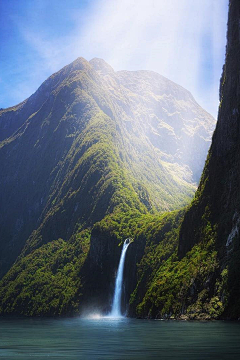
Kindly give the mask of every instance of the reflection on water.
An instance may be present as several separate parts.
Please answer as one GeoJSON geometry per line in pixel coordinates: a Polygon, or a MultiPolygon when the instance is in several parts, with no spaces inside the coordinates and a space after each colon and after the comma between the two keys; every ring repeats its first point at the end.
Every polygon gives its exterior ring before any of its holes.
{"type": "Polygon", "coordinates": [[[49,359],[62,359],[66,360],[77,359],[109,359],[113,360],[132,359],[185,359],[212,359],[225,360],[240,359],[240,322],[191,322],[140,320],[122,318],[116,319],[105,317],[96,314],[91,318],[57,319],[0,319],[0,358],[8,360],[23,359],[21,360],[34,359],[42,360],[49,359]]]}

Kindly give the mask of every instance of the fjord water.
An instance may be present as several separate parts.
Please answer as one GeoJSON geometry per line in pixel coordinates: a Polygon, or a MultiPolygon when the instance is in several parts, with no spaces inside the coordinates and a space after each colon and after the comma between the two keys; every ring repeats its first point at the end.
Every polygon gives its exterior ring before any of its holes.
{"type": "Polygon", "coordinates": [[[110,315],[112,317],[120,317],[122,316],[121,311],[121,299],[122,293],[123,279],[123,275],[125,260],[127,249],[130,244],[130,239],[126,239],[124,242],[120,258],[117,274],[115,284],[114,294],[112,308],[110,315]]]}
{"type": "Polygon", "coordinates": [[[69,319],[42,319],[0,319],[0,358],[6,360],[25,360],[29,359],[46,360],[60,359],[67,360],[80,359],[129,360],[174,359],[195,360],[222,359],[231,360],[240,358],[240,322],[189,322],[142,320],[123,318],[116,320],[108,318],[90,319],[75,318],[69,319]]]}

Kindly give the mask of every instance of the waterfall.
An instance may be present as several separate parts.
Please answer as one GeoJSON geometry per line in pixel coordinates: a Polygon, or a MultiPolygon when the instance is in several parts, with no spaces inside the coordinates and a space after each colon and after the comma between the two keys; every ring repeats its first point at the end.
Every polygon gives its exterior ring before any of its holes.
{"type": "Polygon", "coordinates": [[[114,296],[113,298],[112,309],[110,315],[112,317],[121,317],[121,299],[122,291],[123,279],[123,275],[125,259],[126,252],[129,245],[131,241],[131,239],[127,238],[124,242],[120,259],[115,284],[114,296]]]}

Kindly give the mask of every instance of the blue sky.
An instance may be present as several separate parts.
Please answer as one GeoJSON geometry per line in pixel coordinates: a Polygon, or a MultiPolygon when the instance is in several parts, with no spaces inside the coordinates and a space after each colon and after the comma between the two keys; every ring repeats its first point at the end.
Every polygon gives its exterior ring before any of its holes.
{"type": "Polygon", "coordinates": [[[219,80],[225,55],[227,13],[229,0],[91,0],[0,0],[0,35],[1,39],[0,62],[0,107],[4,108],[18,103],[32,94],[47,77],[80,56],[89,60],[94,57],[104,58],[115,70],[131,70],[146,69],[156,71],[161,74],[190,90],[200,105],[216,117],[217,113],[219,80]]]}

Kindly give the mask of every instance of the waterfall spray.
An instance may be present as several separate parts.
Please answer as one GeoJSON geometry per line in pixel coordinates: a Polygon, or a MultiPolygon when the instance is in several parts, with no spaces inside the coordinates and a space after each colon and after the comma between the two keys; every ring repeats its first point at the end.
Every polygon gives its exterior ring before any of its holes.
{"type": "Polygon", "coordinates": [[[125,261],[125,257],[127,249],[131,242],[131,239],[127,238],[124,242],[122,251],[119,263],[115,285],[114,295],[113,299],[112,308],[110,315],[112,317],[121,317],[121,297],[122,293],[123,277],[124,265],[125,261]]]}

